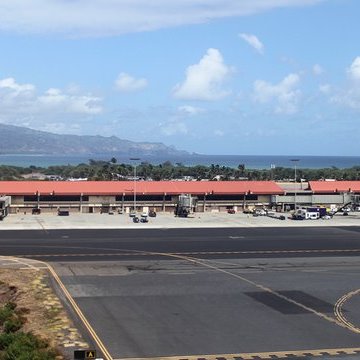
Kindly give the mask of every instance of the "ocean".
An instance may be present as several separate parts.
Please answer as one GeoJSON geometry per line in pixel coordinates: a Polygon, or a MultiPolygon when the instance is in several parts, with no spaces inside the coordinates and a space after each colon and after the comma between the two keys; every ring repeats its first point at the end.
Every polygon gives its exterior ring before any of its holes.
{"type": "MultiPolygon", "coordinates": [[[[160,164],[166,161],[170,161],[174,164],[179,163],[189,166],[198,165],[204,165],[208,166],[212,164],[221,166],[236,167],[240,164],[244,164],[247,169],[270,169],[271,166],[280,167],[294,167],[295,162],[290,159],[297,159],[296,164],[297,168],[312,168],[312,169],[333,167],[342,168],[347,168],[355,166],[360,166],[360,156],[313,156],[291,155],[265,155],[261,156],[257,155],[195,155],[187,155],[175,157],[167,156],[163,157],[159,156],[143,156],[137,163],[144,161],[154,164],[160,164]]],[[[69,156],[53,155],[25,155],[13,154],[8,155],[2,154],[0,157],[0,165],[8,165],[26,167],[32,166],[43,167],[47,167],[53,165],[76,165],[82,163],[88,163],[89,159],[109,161],[112,157],[116,158],[118,163],[133,163],[130,159],[121,155],[78,155],[69,156]]]]}

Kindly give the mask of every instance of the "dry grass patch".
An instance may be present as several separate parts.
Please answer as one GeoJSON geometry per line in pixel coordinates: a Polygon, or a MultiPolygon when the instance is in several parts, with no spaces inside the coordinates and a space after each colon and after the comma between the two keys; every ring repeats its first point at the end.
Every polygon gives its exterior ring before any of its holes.
{"type": "MultiPolygon", "coordinates": [[[[66,357],[64,350],[71,347],[78,348],[87,346],[64,309],[61,303],[53,291],[48,285],[48,273],[42,270],[30,269],[23,270],[19,269],[0,269],[0,308],[5,310],[5,317],[9,306],[13,305],[15,313],[13,323],[7,326],[14,326],[14,330],[21,320],[21,329],[15,330],[26,333],[30,333],[41,339],[45,340],[51,349],[56,349],[56,359],[62,359],[66,357]]],[[[3,326],[2,332],[6,331],[3,326]]],[[[1,311],[0,313],[0,322],[1,320],[1,311]]]]}

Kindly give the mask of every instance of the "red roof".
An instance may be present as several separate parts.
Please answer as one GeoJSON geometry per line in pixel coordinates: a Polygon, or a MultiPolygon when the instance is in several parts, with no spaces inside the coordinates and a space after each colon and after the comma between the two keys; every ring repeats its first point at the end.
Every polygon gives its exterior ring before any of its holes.
{"type": "MultiPolygon", "coordinates": [[[[275,182],[269,181],[136,181],[136,193],[140,194],[155,195],[163,194],[172,195],[176,195],[184,193],[195,194],[242,194],[246,193],[250,194],[283,194],[284,192],[275,182]]],[[[44,195],[56,194],[57,195],[108,195],[133,194],[134,190],[134,181],[30,181],[0,181],[0,194],[11,195],[33,195],[37,193],[44,195]]]]}
{"type": "Polygon", "coordinates": [[[310,181],[309,184],[310,189],[315,193],[331,193],[352,192],[360,192],[360,181],[310,181]]]}

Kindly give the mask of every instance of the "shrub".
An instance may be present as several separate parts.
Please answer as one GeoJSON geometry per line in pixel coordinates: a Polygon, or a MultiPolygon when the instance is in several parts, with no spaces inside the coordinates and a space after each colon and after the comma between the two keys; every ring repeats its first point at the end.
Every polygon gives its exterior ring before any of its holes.
{"type": "Polygon", "coordinates": [[[12,316],[11,318],[5,321],[3,325],[5,334],[6,333],[13,333],[21,329],[23,323],[22,319],[16,316],[12,316]]]}
{"type": "Polygon", "coordinates": [[[4,355],[4,360],[54,360],[56,356],[56,352],[48,348],[48,343],[41,339],[31,333],[18,332],[14,336],[13,340],[5,350],[4,355]]]}
{"type": "Polygon", "coordinates": [[[12,302],[7,302],[0,310],[0,326],[2,326],[3,333],[0,332],[0,360],[55,360],[57,353],[56,351],[50,348],[48,342],[33,334],[20,331],[26,319],[23,315],[28,313],[30,311],[25,308],[16,309],[16,303],[12,302]]]}
{"type": "Polygon", "coordinates": [[[14,338],[16,335],[12,333],[1,333],[0,336],[0,351],[6,349],[14,340],[14,338]]]}
{"type": "Polygon", "coordinates": [[[13,310],[9,309],[8,307],[4,306],[4,307],[0,309],[0,325],[2,325],[13,316],[13,310]]]}
{"type": "Polygon", "coordinates": [[[4,307],[7,309],[12,310],[10,311],[14,311],[16,309],[17,305],[15,302],[10,301],[6,303],[4,307]]]}

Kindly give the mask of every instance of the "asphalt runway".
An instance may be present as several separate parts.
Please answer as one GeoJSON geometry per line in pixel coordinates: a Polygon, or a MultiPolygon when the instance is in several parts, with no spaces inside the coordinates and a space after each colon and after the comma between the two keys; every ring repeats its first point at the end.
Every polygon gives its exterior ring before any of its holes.
{"type": "Polygon", "coordinates": [[[180,254],[202,258],[254,258],[312,256],[358,256],[360,252],[360,227],[300,228],[256,228],[178,229],[116,230],[78,230],[6,231],[0,232],[0,255],[26,256],[49,261],[77,261],[104,260],[104,261],[133,259],[163,259],[169,254],[180,254]]]}
{"type": "Polygon", "coordinates": [[[299,357],[303,358],[324,357],[354,359],[360,357],[360,294],[350,294],[360,288],[360,228],[356,227],[321,228],[188,229],[156,230],[81,230],[0,232],[0,255],[24,256],[51,262],[75,300],[106,346],[114,359],[160,357],[174,357],[178,359],[204,359],[214,356],[225,359],[243,358],[238,354],[251,353],[247,359],[283,358],[299,357]],[[339,309],[344,318],[338,317],[339,309]]]}
{"type": "MultiPolygon", "coordinates": [[[[292,261],[275,259],[271,261],[250,259],[244,265],[243,260],[207,260],[206,264],[215,268],[209,268],[177,260],[173,261],[156,260],[101,263],[59,263],[56,268],[65,284],[107,347],[114,358],[138,358],[178,356],[178,359],[184,359],[195,354],[200,358],[206,358],[208,354],[228,358],[225,354],[273,352],[324,349],[345,349],[358,347],[360,338],[358,334],[338,325],[334,320],[334,305],[341,296],[359,287],[359,267],[353,258],[334,258],[332,263],[325,258],[305,260],[299,258],[292,261]]],[[[354,324],[360,325],[359,298],[355,297],[345,305],[346,315],[354,324]]]]}

